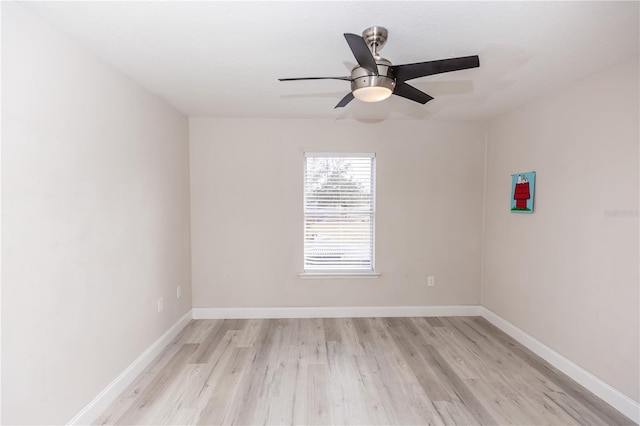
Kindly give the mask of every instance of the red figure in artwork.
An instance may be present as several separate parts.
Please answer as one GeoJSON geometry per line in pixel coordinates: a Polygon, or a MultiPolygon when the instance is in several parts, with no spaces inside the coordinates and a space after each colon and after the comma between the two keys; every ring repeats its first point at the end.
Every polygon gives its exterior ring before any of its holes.
{"type": "Polygon", "coordinates": [[[519,210],[527,210],[527,200],[530,199],[530,191],[528,179],[523,175],[518,176],[513,197],[516,202],[515,208],[519,210]]]}

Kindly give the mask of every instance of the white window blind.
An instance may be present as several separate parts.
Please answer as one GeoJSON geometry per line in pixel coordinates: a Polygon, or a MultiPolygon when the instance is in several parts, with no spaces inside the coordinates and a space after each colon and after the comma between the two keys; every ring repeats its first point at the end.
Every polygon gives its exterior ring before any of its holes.
{"type": "Polygon", "coordinates": [[[374,220],[375,198],[375,154],[345,154],[305,153],[304,202],[304,272],[352,272],[363,271],[370,272],[374,270],[374,220]]]}

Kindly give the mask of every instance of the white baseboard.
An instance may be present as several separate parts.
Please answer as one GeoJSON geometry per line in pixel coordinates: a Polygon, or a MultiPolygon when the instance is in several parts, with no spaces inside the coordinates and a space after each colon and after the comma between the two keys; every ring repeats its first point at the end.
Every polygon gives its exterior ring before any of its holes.
{"type": "Polygon", "coordinates": [[[536,354],[620,412],[636,423],[640,423],[640,404],[598,378],[536,339],[501,317],[485,307],[481,306],[479,310],[481,316],[501,330],[536,354]]]}
{"type": "Polygon", "coordinates": [[[481,307],[477,305],[455,305],[451,306],[378,306],[336,307],[268,307],[246,308],[193,308],[193,319],[257,319],[262,318],[266,319],[285,318],[338,318],[361,317],[419,317],[442,316],[479,316],[481,307]]]}
{"type": "Polygon", "coordinates": [[[178,320],[178,321],[150,346],[114,380],[72,419],[67,423],[70,425],[85,425],[90,424],[96,420],[104,411],[142,372],[171,342],[183,329],[192,320],[192,312],[190,311],[178,320]]]}

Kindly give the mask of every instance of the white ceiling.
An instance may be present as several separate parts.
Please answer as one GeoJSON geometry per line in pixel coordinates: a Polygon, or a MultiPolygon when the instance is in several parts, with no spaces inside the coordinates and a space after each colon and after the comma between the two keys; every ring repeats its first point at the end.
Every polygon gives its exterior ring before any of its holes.
{"type": "MultiPolygon", "coordinates": [[[[484,119],[492,117],[639,53],[639,2],[629,2],[358,2],[172,2],[22,2],[25,7],[68,34],[189,116],[320,118],[355,118],[361,120],[401,119],[484,119]],[[348,32],[359,34],[373,24],[389,29],[389,39],[381,54],[396,64],[416,62],[479,54],[480,68],[421,78],[409,82],[436,98],[424,106],[396,96],[377,104],[367,104],[356,100],[343,109],[332,108],[349,91],[349,83],[337,80],[278,82],[278,77],[347,76],[355,61],[342,34],[348,32]]],[[[597,92],[592,100],[597,108],[597,92]]]]}

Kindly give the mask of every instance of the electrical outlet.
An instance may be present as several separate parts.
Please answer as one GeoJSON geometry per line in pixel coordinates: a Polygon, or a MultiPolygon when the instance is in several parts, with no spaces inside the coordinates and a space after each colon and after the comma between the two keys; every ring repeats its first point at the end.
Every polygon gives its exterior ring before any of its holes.
{"type": "Polygon", "coordinates": [[[163,298],[159,298],[157,301],[157,305],[158,313],[162,312],[163,310],[163,298]]]}
{"type": "Polygon", "coordinates": [[[178,299],[181,298],[182,292],[182,288],[180,284],[178,287],[177,285],[177,291],[176,295],[178,299]]]}
{"type": "Polygon", "coordinates": [[[435,276],[431,275],[429,275],[427,281],[427,285],[431,287],[434,286],[435,286],[435,276]]]}

